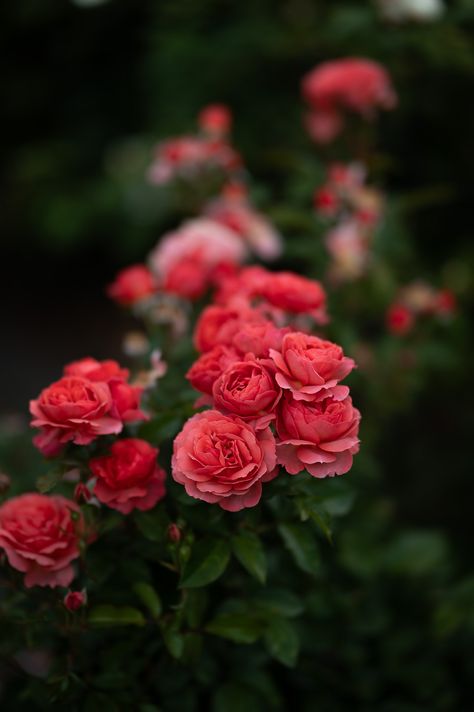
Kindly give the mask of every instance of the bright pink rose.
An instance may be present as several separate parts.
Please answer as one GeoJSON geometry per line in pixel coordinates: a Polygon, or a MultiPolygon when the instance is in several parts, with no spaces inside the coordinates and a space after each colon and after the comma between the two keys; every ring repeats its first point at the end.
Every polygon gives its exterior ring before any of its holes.
{"type": "Polygon", "coordinates": [[[226,105],[220,104],[212,104],[203,108],[199,114],[198,119],[199,127],[207,134],[215,136],[226,136],[230,131],[232,123],[232,115],[230,110],[226,105]]]}
{"type": "Polygon", "coordinates": [[[257,429],[266,428],[275,417],[275,408],[281,396],[281,390],[275,381],[272,362],[268,360],[256,359],[249,356],[246,360],[234,362],[224,371],[214,384],[212,393],[215,407],[225,413],[237,416],[257,429]]]}
{"type": "Polygon", "coordinates": [[[215,296],[215,301],[220,304],[225,305],[250,305],[254,299],[261,297],[263,286],[271,272],[260,266],[252,266],[243,268],[224,282],[215,296]]]}
{"type": "Polygon", "coordinates": [[[130,385],[127,381],[129,377],[129,370],[121,368],[115,360],[105,360],[100,362],[90,356],[65,366],[64,371],[65,376],[81,376],[93,382],[105,382],[109,387],[112,399],[111,416],[125,422],[134,422],[148,418],[140,409],[140,399],[144,388],[130,385]]]}
{"type": "Polygon", "coordinates": [[[113,283],[107,289],[108,296],[123,306],[131,306],[155,293],[157,289],[154,277],[150,271],[145,265],[137,264],[124,269],[118,273],[113,283]]]}
{"type": "Polygon", "coordinates": [[[129,438],[117,441],[111,446],[109,455],[94,458],[90,461],[89,466],[93,474],[97,478],[93,490],[98,500],[104,504],[125,514],[129,514],[135,508],[143,511],[151,509],[165,494],[165,473],[157,463],[158,449],[154,448],[146,441],[134,438],[129,438]]]}
{"type": "Polygon", "coordinates": [[[24,582],[26,587],[38,586],[65,587],[71,583],[74,573],[71,562],[79,556],[78,541],[83,532],[83,522],[80,510],[76,504],[61,496],[49,496],[33,493],[28,493],[9,500],[0,507],[0,546],[5,552],[11,566],[25,574],[24,582]]]}
{"type": "Polygon", "coordinates": [[[325,310],[326,302],[326,295],[320,283],[303,277],[291,272],[268,273],[262,289],[262,296],[273,306],[292,313],[301,314],[309,314],[320,323],[325,323],[327,319],[325,310]]]}
{"type": "Polygon", "coordinates": [[[254,506],[259,502],[262,491],[262,484],[275,476],[276,459],[275,440],[269,428],[257,431],[239,418],[226,416],[213,409],[197,414],[188,420],[174,442],[174,452],[172,460],[172,473],[174,480],[183,485],[190,496],[211,503],[218,503],[224,510],[235,511],[254,506]]]}
{"type": "Polygon", "coordinates": [[[203,296],[209,287],[209,271],[202,262],[201,254],[198,250],[196,253],[184,258],[178,263],[171,266],[164,279],[163,284],[164,291],[194,301],[203,296]]]}
{"type": "Polygon", "coordinates": [[[71,441],[79,445],[87,445],[100,435],[118,434],[122,429],[123,425],[117,414],[112,414],[114,403],[109,386],[103,382],[94,382],[86,378],[70,376],[66,376],[42,391],[39,398],[30,402],[30,411],[33,416],[31,425],[40,429],[40,433],[34,439],[35,445],[47,456],[57,455],[64,444],[71,441]]]}
{"type": "Polygon", "coordinates": [[[328,476],[341,475],[349,471],[352,465],[353,455],[359,451],[358,435],[360,416],[359,411],[353,407],[350,397],[338,402],[331,397],[319,401],[309,402],[294,399],[289,393],[285,393],[278,408],[277,425],[278,440],[277,445],[278,462],[283,465],[289,474],[296,474],[305,469],[313,476],[320,478],[328,476]]]}
{"type": "Polygon", "coordinates": [[[330,61],[320,64],[303,78],[302,87],[304,97],[311,107],[317,111],[328,112],[339,109],[349,109],[366,117],[371,115],[376,108],[391,109],[396,105],[397,98],[387,71],[379,64],[370,60],[359,58],[345,58],[345,59],[330,61]]]}
{"type": "Polygon", "coordinates": [[[308,335],[301,332],[294,332],[284,335],[281,350],[270,349],[270,357],[273,361],[277,371],[275,377],[280,387],[291,391],[295,399],[309,401],[324,398],[331,394],[334,399],[341,400],[347,397],[349,393],[347,386],[339,386],[338,382],[346,377],[355,366],[354,360],[344,356],[342,348],[338,345],[315,336],[308,335]]]}
{"type": "Polygon", "coordinates": [[[233,339],[235,335],[244,324],[251,323],[256,324],[265,322],[264,317],[258,312],[247,307],[235,308],[210,305],[203,310],[197,322],[194,335],[194,342],[197,350],[201,352],[208,351],[218,344],[232,345],[233,339]]]}
{"type": "Polygon", "coordinates": [[[204,394],[211,395],[214,383],[228,366],[239,359],[237,352],[232,347],[220,344],[203,354],[196,360],[187,373],[186,377],[194,388],[204,394]]]}

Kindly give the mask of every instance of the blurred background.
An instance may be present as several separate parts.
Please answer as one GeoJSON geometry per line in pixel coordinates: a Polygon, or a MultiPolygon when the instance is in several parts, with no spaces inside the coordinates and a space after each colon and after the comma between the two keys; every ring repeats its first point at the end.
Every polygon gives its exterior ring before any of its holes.
{"type": "MultiPolygon", "coordinates": [[[[0,466],[20,480],[24,467],[40,467],[25,434],[28,400],[59,375],[64,363],[86,355],[121,358],[122,333],[134,322],[106,298],[104,290],[120,267],[142,260],[163,232],[178,223],[181,211],[167,203],[169,196],[146,183],[145,174],[153,144],[164,137],[193,131],[199,108],[215,100],[230,105],[235,118],[234,143],[244,156],[262,207],[310,194],[323,174],[300,178],[300,189],[289,183],[290,170],[314,151],[302,127],[301,77],[319,61],[346,56],[367,56],[386,65],[399,95],[399,107],[379,119],[374,176],[396,208],[402,206],[390,235],[393,253],[402,252],[398,274],[401,284],[419,277],[454,289],[458,300],[457,321],[438,335],[429,367],[400,402],[380,385],[378,403],[394,397],[385,409],[376,438],[369,429],[367,437],[381,474],[376,487],[393,512],[398,531],[415,528],[432,533],[427,546],[402,542],[409,565],[429,552],[432,569],[442,568],[440,560],[456,569],[456,581],[464,582],[472,569],[472,437],[474,418],[468,384],[471,379],[473,339],[468,322],[472,313],[474,237],[472,227],[474,138],[474,3],[470,0],[401,2],[357,0],[240,0],[169,0],[24,0],[3,5],[1,12],[3,115],[0,213],[3,253],[0,268],[2,323],[0,414],[2,418],[0,466]],[[403,15],[395,11],[403,4],[413,7],[403,15]]],[[[474,625],[472,577],[462,599],[474,625]]],[[[306,259],[293,257],[289,246],[290,267],[301,269],[306,259]]]]}

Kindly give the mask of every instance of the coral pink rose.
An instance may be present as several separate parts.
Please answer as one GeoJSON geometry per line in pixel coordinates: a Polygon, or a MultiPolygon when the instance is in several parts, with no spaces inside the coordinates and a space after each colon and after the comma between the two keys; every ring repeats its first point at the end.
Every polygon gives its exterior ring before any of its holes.
{"type": "Polygon", "coordinates": [[[280,328],[276,327],[274,323],[269,321],[264,321],[260,323],[246,323],[242,324],[239,330],[235,335],[233,339],[233,345],[238,352],[244,356],[249,353],[255,356],[264,358],[268,357],[270,349],[280,349],[284,335],[290,331],[289,327],[280,328]]]}
{"type": "Polygon", "coordinates": [[[123,306],[131,306],[155,293],[157,289],[154,276],[145,265],[137,264],[124,269],[118,273],[113,283],[107,289],[108,296],[123,306]]]}
{"type": "Polygon", "coordinates": [[[328,112],[339,109],[349,109],[365,116],[370,116],[376,108],[391,109],[396,105],[397,98],[387,71],[379,64],[373,61],[361,58],[347,58],[323,63],[311,71],[303,78],[302,87],[304,97],[311,107],[317,111],[328,112]]]}
{"type": "Polygon", "coordinates": [[[208,351],[218,344],[232,345],[233,339],[236,334],[244,324],[254,324],[266,322],[264,318],[258,311],[245,307],[224,307],[212,305],[205,308],[202,312],[197,322],[194,334],[194,342],[197,350],[201,352],[208,351]]]}
{"type": "Polygon", "coordinates": [[[125,514],[129,513],[135,508],[143,511],[151,509],[165,495],[165,473],[157,463],[158,449],[154,448],[146,441],[134,438],[129,438],[116,441],[111,447],[109,455],[94,458],[90,461],[89,466],[93,474],[97,478],[93,490],[98,500],[104,504],[125,514]]]}
{"type": "Polygon", "coordinates": [[[285,311],[300,314],[309,314],[320,323],[324,323],[328,320],[325,312],[326,298],[324,290],[319,282],[303,277],[291,272],[278,272],[276,273],[269,273],[263,285],[262,296],[272,305],[285,311]]]}
{"type": "Polygon", "coordinates": [[[69,376],[81,376],[95,382],[106,382],[109,387],[112,399],[111,416],[125,422],[134,422],[148,418],[140,409],[140,399],[144,388],[130,385],[127,381],[129,377],[129,371],[120,367],[116,361],[112,360],[98,361],[90,356],[67,365],[64,369],[64,375],[69,376]]]}
{"type": "Polygon", "coordinates": [[[183,259],[178,263],[172,265],[164,278],[163,285],[164,291],[194,301],[203,296],[208,288],[210,280],[209,275],[209,271],[204,264],[201,255],[200,250],[183,259]]]}
{"type": "Polygon", "coordinates": [[[308,402],[294,399],[289,393],[285,393],[278,408],[277,425],[278,440],[277,445],[278,462],[283,465],[289,474],[296,474],[305,469],[313,476],[320,478],[328,476],[341,475],[349,471],[352,465],[353,455],[359,451],[358,435],[360,416],[359,411],[353,407],[350,396],[340,402],[331,397],[320,401],[308,402]]]}
{"type": "Polygon", "coordinates": [[[275,408],[281,396],[281,390],[275,381],[272,362],[249,357],[245,360],[235,362],[226,369],[214,384],[212,393],[215,407],[225,413],[234,415],[251,424],[256,429],[266,428],[275,417],[275,408]]]}
{"type": "Polygon", "coordinates": [[[224,415],[213,409],[198,414],[188,420],[174,442],[174,452],[172,460],[172,474],[175,481],[183,485],[190,496],[211,503],[218,503],[224,510],[235,511],[254,506],[259,502],[262,491],[262,484],[275,476],[276,459],[275,440],[269,428],[257,431],[239,418],[224,415]]]}
{"type": "Polygon", "coordinates": [[[389,308],[386,315],[386,322],[387,328],[392,334],[399,335],[405,335],[411,331],[415,323],[415,317],[412,311],[402,304],[394,303],[389,308]]]}
{"type": "Polygon", "coordinates": [[[341,347],[329,341],[299,332],[295,332],[284,335],[280,350],[270,349],[270,357],[274,363],[277,371],[275,378],[281,388],[290,390],[296,400],[304,400],[309,401],[332,395],[335,399],[340,400],[347,397],[349,390],[346,386],[338,386],[338,382],[346,377],[355,366],[354,361],[344,355],[341,347]]]}
{"type": "Polygon", "coordinates": [[[5,552],[11,566],[25,574],[24,582],[26,587],[39,586],[69,586],[74,576],[74,572],[71,562],[79,556],[79,539],[83,532],[83,522],[80,510],[76,504],[61,496],[49,496],[33,493],[29,493],[14,498],[4,503],[0,508],[0,546],[5,552]]]}
{"type": "Polygon", "coordinates": [[[64,444],[71,441],[79,445],[87,445],[100,435],[118,434],[122,429],[123,425],[117,414],[111,414],[114,404],[109,386],[103,382],[93,382],[86,378],[66,376],[43,390],[38,398],[30,402],[30,411],[33,416],[31,425],[40,429],[41,433],[34,438],[35,445],[47,456],[57,455],[64,444]]]}
{"type": "Polygon", "coordinates": [[[211,395],[214,383],[228,366],[235,361],[239,360],[239,356],[234,349],[226,345],[220,344],[200,356],[191,367],[187,373],[186,377],[194,388],[204,394],[211,395]]]}

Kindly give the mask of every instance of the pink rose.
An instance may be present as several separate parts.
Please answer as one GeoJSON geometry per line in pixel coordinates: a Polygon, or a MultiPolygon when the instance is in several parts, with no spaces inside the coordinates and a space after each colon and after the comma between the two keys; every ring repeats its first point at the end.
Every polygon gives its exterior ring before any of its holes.
{"type": "Polygon", "coordinates": [[[290,331],[289,327],[277,328],[273,322],[264,320],[260,323],[246,323],[242,324],[239,330],[235,335],[233,339],[233,345],[238,352],[244,356],[250,353],[257,357],[265,358],[268,357],[270,349],[280,349],[284,335],[290,331]]]}
{"type": "Polygon", "coordinates": [[[165,473],[157,463],[158,449],[154,448],[146,441],[134,438],[130,438],[116,441],[111,447],[109,455],[93,458],[88,465],[96,479],[93,491],[98,500],[104,504],[125,514],[129,514],[135,508],[144,511],[152,508],[165,494],[165,473]]]}
{"type": "Polygon", "coordinates": [[[39,398],[30,402],[30,411],[33,416],[31,425],[40,429],[40,433],[34,438],[34,442],[44,455],[49,456],[58,454],[64,444],[71,441],[79,445],[87,445],[100,435],[118,434],[122,429],[123,425],[117,414],[112,415],[113,401],[109,386],[103,382],[94,382],[82,377],[66,376],[42,391],[39,398]]]}
{"type": "Polygon", "coordinates": [[[276,456],[274,437],[269,428],[257,431],[239,418],[226,416],[213,409],[197,414],[188,420],[174,442],[174,452],[172,460],[172,473],[174,480],[183,485],[190,496],[211,503],[218,503],[224,510],[235,511],[256,505],[260,499],[262,491],[262,484],[275,476],[276,456]]]}
{"type": "Polygon", "coordinates": [[[326,298],[324,290],[319,282],[311,280],[291,272],[268,273],[261,292],[262,296],[272,305],[285,311],[300,314],[309,314],[320,323],[324,323],[328,320],[325,312],[326,298]]]}
{"type": "Polygon", "coordinates": [[[200,112],[198,118],[199,127],[207,134],[219,137],[227,135],[230,131],[232,123],[232,115],[230,109],[226,105],[220,104],[212,104],[203,108],[200,112]]]}
{"type": "Polygon", "coordinates": [[[157,289],[156,283],[154,277],[150,271],[145,265],[137,264],[126,268],[119,272],[114,281],[107,289],[108,296],[123,306],[131,306],[155,293],[157,289]]]}
{"type": "Polygon", "coordinates": [[[25,574],[24,582],[26,587],[39,586],[69,586],[75,574],[71,562],[79,556],[79,539],[83,532],[83,522],[80,510],[75,503],[57,495],[49,496],[33,493],[28,493],[9,500],[0,507],[0,546],[5,552],[11,566],[25,574]]]}
{"type": "Polygon", "coordinates": [[[204,394],[211,395],[214,383],[228,366],[239,359],[239,356],[233,348],[220,344],[203,354],[196,360],[187,373],[186,377],[194,388],[204,394]]]}
{"type": "Polygon", "coordinates": [[[342,400],[348,396],[350,390],[345,386],[337,386],[338,382],[346,377],[355,366],[354,361],[344,355],[341,347],[329,341],[299,332],[294,332],[284,335],[280,350],[270,349],[270,357],[273,361],[277,370],[275,378],[281,388],[290,390],[296,400],[303,400],[310,401],[331,395],[338,400],[342,400]]]}
{"type": "Polygon", "coordinates": [[[231,364],[215,382],[212,390],[215,407],[222,412],[238,416],[243,420],[252,424],[255,429],[266,428],[275,417],[275,408],[281,396],[281,390],[275,381],[272,362],[254,358],[250,356],[246,359],[231,364]]]}
{"type": "Polygon", "coordinates": [[[194,334],[194,342],[197,350],[201,352],[208,351],[218,344],[232,345],[233,339],[236,334],[244,324],[253,323],[262,323],[266,320],[260,313],[247,307],[224,307],[212,305],[205,308],[202,312],[197,322],[194,334]]]}
{"type": "Polygon", "coordinates": [[[294,399],[289,393],[285,393],[279,405],[277,417],[277,429],[278,437],[277,446],[278,462],[283,465],[289,474],[296,474],[305,469],[313,476],[320,478],[328,476],[341,475],[349,471],[352,465],[353,456],[359,449],[358,435],[360,416],[359,411],[353,407],[350,397],[337,401],[331,397],[315,402],[307,402],[294,399]]]}

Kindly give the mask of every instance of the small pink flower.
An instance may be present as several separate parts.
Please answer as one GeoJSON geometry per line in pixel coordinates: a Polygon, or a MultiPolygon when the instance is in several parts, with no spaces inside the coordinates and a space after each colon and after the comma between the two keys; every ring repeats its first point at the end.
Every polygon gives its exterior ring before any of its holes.
{"type": "Polygon", "coordinates": [[[216,503],[224,509],[232,512],[256,505],[261,498],[262,484],[275,476],[276,457],[274,437],[269,428],[257,431],[239,418],[224,415],[213,409],[196,415],[186,422],[183,429],[175,439],[172,463],[172,473],[174,480],[183,485],[190,496],[211,503],[216,503]]]}
{"type": "Polygon", "coordinates": [[[165,488],[164,483],[166,475],[157,463],[158,449],[154,448],[144,440],[131,438],[116,441],[110,448],[110,454],[92,459],[89,464],[92,473],[97,478],[92,491],[100,502],[125,514],[129,514],[135,508],[144,511],[152,508],[165,494],[165,488]]]}
{"type": "Polygon", "coordinates": [[[175,543],[175,544],[180,542],[182,537],[182,533],[179,527],[175,523],[171,523],[168,527],[167,532],[167,536],[170,542],[175,543]]]}
{"type": "Polygon", "coordinates": [[[67,610],[71,612],[75,612],[87,604],[87,594],[85,590],[81,591],[69,591],[64,598],[63,603],[67,610]]]}
{"type": "Polygon", "coordinates": [[[80,510],[75,502],[70,501],[59,495],[49,496],[33,493],[28,493],[9,500],[0,507],[0,546],[5,552],[11,566],[25,574],[24,582],[27,588],[34,586],[68,586],[75,575],[71,562],[79,556],[79,538],[83,532],[84,527],[80,510]]]}
{"type": "Polygon", "coordinates": [[[349,392],[347,386],[338,385],[339,381],[343,380],[355,366],[354,361],[344,355],[342,348],[338,345],[315,336],[311,336],[300,332],[292,332],[284,336],[280,350],[270,349],[270,357],[273,361],[276,371],[275,378],[280,387],[291,391],[294,399],[309,401],[325,398],[329,395],[338,400],[346,398],[349,392]]]}
{"type": "Polygon", "coordinates": [[[232,115],[230,110],[226,105],[220,104],[212,104],[203,108],[199,114],[198,119],[199,126],[206,134],[219,137],[226,136],[230,131],[232,123],[232,115]]]}
{"type": "Polygon", "coordinates": [[[155,293],[157,289],[156,281],[153,275],[145,265],[138,264],[126,268],[119,272],[114,281],[107,289],[107,295],[120,304],[127,307],[131,306],[155,293]]]}
{"type": "Polygon", "coordinates": [[[283,465],[289,474],[296,474],[305,469],[314,477],[321,478],[328,476],[341,475],[349,471],[352,467],[353,457],[359,450],[358,434],[360,417],[359,411],[353,407],[350,397],[337,401],[332,396],[320,401],[308,402],[294,399],[287,391],[279,404],[277,422],[277,448],[278,462],[283,465]]]}
{"type": "Polygon", "coordinates": [[[412,311],[402,304],[394,303],[389,309],[386,316],[386,322],[388,330],[392,333],[398,335],[404,335],[411,331],[415,322],[415,318],[412,311]]]}

